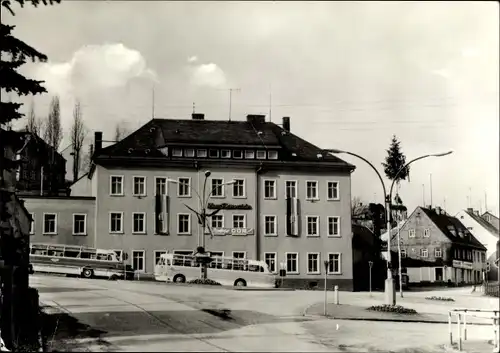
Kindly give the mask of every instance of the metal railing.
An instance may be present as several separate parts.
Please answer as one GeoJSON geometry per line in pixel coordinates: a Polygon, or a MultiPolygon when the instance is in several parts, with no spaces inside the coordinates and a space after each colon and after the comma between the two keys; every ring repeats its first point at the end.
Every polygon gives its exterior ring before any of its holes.
{"type": "Polygon", "coordinates": [[[467,316],[472,317],[476,317],[490,320],[493,328],[493,343],[494,345],[493,352],[500,352],[500,311],[496,310],[467,309],[454,309],[449,311],[448,316],[448,325],[450,344],[453,348],[453,334],[452,319],[453,315],[456,315],[457,323],[457,337],[458,341],[457,343],[459,352],[462,350],[463,341],[467,341],[467,316]],[[477,313],[493,314],[493,316],[485,317],[487,316],[476,316],[477,313]]]}
{"type": "Polygon", "coordinates": [[[496,283],[485,283],[484,286],[484,294],[491,296],[500,297],[500,286],[498,282],[494,282],[496,283]]]}

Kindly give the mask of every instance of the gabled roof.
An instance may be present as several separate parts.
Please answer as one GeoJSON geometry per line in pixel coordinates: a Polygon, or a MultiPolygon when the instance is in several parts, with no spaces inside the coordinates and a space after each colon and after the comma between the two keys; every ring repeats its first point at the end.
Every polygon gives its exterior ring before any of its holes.
{"type": "Polygon", "coordinates": [[[313,162],[322,165],[338,165],[353,170],[354,166],[332,155],[322,153],[322,149],[270,122],[233,121],[182,119],[152,119],[133,133],[114,145],[103,148],[94,155],[94,160],[98,165],[100,161],[115,157],[122,158],[156,158],[169,159],[159,149],[165,146],[195,145],[208,147],[211,145],[219,147],[225,146],[240,147],[259,147],[273,149],[280,151],[280,162],[313,162]],[[322,157],[318,158],[318,154],[322,154],[322,157]]]}
{"type": "Polygon", "coordinates": [[[474,211],[465,210],[463,211],[467,214],[475,221],[481,226],[493,235],[498,238],[499,238],[499,230],[493,225],[484,219],[480,216],[474,213],[474,211]]]}
{"type": "Polygon", "coordinates": [[[495,216],[495,215],[488,211],[487,211],[480,217],[484,217],[485,215],[489,215],[491,217],[495,218],[496,220],[500,220],[499,217],[495,216]]]}
{"type": "Polygon", "coordinates": [[[466,245],[470,245],[486,250],[485,246],[475,238],[472,234],[458,219],[447,214],[439,214],[434,211],[427,208],[422,207],[418,207],[418,209],[425,213],[434,224],[440,229],[442,233],[454,243],[466,245]],[[463,238],[459,236],[460,231],[465,235],[463,238]],[[455,233],[455,236],[451,231],[452,229],[455,233]]]}

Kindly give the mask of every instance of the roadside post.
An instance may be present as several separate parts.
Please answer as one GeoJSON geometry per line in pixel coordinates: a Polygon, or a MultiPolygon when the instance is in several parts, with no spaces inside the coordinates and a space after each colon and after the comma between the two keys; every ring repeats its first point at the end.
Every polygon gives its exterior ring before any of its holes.
{"type": "Polygon", "coordinates": [[[327,316],[327,278],[328,272],[329,262],[330,261],[326,260],[324,262],[325,273],[324,280],[324,316],[327,316]]]}
{"type": "Polygon", "coordinates": [[[372,297],[372,270],[373,262],[371,261],[368,262],[369,266],[369,287],[370,297],[372,297]]]}

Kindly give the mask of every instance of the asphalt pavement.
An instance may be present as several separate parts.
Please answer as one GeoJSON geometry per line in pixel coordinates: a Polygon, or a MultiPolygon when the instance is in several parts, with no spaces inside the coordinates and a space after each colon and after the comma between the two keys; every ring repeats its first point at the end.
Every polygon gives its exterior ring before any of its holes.
{"type": "MultiPolygon", "coordinates": [[[[224,287],[186,286],[153,282],[92,280],[49,276],[35,275],[30,278],[31,285],[37,288],[46,311],[53,314],[47,317],[46,334],[53,348],[75,351],[228,351],[277,352],[303,351],[326,352],[364,351],[419,352],[445,352],[447,341],[447,325],[411,323],[373,322],[334,320],[307,315],[307,309],[323,301],[324,295],[323,291],[242,291],[224,287]],[[395,330],[399,333],[387,339],[387,334],[395,330]]],[[[412,306],[419,310],[448,312],[450,303],[430,303],[425,298],[429,292],[407,293],[404,299],[404,306],[412,306]]],[[[382,303],[383,293],[360,293],[340,292],[341,304],[365,307],[382,303]]],[[[472,306],[491,307],[492,302],[461,289],[447,293],[456,297],[455,307],[472,306]]],[[[489,333],[482,333],[471,326],[470,339],[486,340],[489,333]]],[[[329,300],[334,299],[329,292],[329,300]]]]}

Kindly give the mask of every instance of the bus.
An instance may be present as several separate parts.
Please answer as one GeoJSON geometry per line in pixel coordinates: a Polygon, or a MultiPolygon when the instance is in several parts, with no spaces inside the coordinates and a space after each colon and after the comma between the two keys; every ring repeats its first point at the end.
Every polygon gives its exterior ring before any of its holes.
{"type": "Polygon", "coordinates": [[[78,275],[87,278],[99,277],[116,278],[124,277],[125,271],[125,266],[113,250],[98,249],[89,247],[72,245],[52,244],[34,243],[30,245],[30,263],[34,272],[39,272],[72,275],[78,275]]]}
{"type": "MultiPolygon", "coordinates": [[[[263,261],[240,259],[230,257],[212,256],[207,266],[207,278],[226,286],[243,286],[269,288],[275,288],[275,276],[269,270],[267,264],[263,261]]],[[[155,266],[154,275],[156,281],[160,281],[182,283],[199,278],[201,273],[200,264],[194,255],[186,255],[165,253],[161,255],[160,258],[155,266]]]]}

